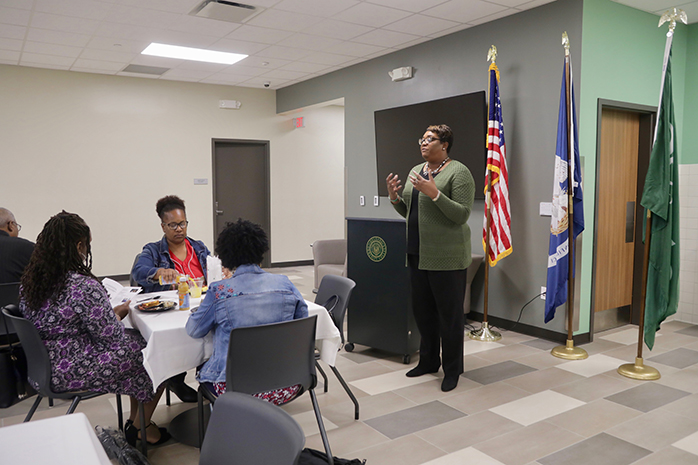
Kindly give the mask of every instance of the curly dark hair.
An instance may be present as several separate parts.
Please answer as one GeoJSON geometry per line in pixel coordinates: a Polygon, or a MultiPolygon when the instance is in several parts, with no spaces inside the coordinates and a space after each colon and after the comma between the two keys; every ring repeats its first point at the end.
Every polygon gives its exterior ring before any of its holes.
{"type": "Polygon", "coordinates": [[[21,294],[28,307],[33,310],[39,310],[44,303],[63,289],[69,272],[73,271],[83,275],[95,278],[91,271],[92,265],[92,257],[90,243],[90,228],[80,216],[64,210],[48,220],[38,237],[31,258],[21,279],[21,294]],[[86,244],[87,252],[86,257],[82,257],[78,250],[77,245],[81,240],[86,244]]]}
{"type": "Polygon", "coordinates": [[[432,125],[427,128],[426,131],[430,131],[438,136],[441,142],[447,142],[446,152],[449,154],[453,145],[453,133],[451,129],[448,125],[442,124],[437,125],[432,125]]]}
{"type": "Polygon", "coordinates": [[[156,204],[156,212],[162,221],[164,214],[177,209],[180,209],[186,212],[185,205],[184,201],[176,195],[168,195],[158,200],[156,204]]]}
{"type": "Polygon", "coordinates": [[[269,249],[269,243],[267,235],[260,225],[251,222],[240,218],[234,223],[227,223],[225,228],[218,236],[216,243],[215,251],[221,260],[223,266],[231,270],[236,268],[241,265],[252,264],[261,264],[264,255],[269,249]]]}

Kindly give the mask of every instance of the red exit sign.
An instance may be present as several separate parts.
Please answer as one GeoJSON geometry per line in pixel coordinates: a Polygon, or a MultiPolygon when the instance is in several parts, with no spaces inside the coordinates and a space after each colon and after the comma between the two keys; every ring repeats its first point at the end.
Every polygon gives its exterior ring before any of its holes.
{"type": "Polygon", "coordinates": [[[298,118],[293,118],[293,124],[294,128],[304,128],[305,126],[304,121],[304,117],[296,117],[298,118]]]}

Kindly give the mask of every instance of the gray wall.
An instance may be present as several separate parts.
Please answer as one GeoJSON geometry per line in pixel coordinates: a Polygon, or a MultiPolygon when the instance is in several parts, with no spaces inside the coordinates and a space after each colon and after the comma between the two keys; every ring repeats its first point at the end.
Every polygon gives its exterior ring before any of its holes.
{"type": "MultiPolygon", "coordinates": [[[[520,308],[545,285],[550,218],[538,216],[539,203],[551,201],[557,119],[564,53],[561,43],[561,33],[566,30],[570,38],[573,68],[578,77],[580,68],[582,23],[582,0],[559,0],[552,3],[489,23],[468,29],[279,90],[277,94],[277,112],[284,112],[341,97],[345,98],[345,159],[347,174],[347,215],[351,217],[397,218],[386,198],[382,198],[380,207],[373,207],[370,201],[377,192],[374,125],[373,111],[487,89],[488,81],[486,55],[493,43],[499,50],[497,62],[501,75],[500,87],[506,135],[512,217],[513,253],[490,271],[490,315],[516,321],[520,308]],[[414,79],[393,83],[386,72],[400,66],[414,66],[414,79]],[[359,206],[359,195],[367,196],[367,207],[359,206]]],[[[527,307],[521,323],[565,333],[564,318],[557,318],[547,325],[543,324],[543,300],[538,300],[527,307]]],[[[473,232],[473,252],[482,253],[481,236],[484,205],[476,201],[469,223],[473,232]]],[[[482,312],[481,275],[474,284],[474,294],[480,298],[474,310],[482,312]]],[[[404,155],[414,158],[415,164],[422,161],[416,143],[414,153],[404,155]]],[[[422,134],[404,134],[409,138],[417,138],[422,134]]]]}

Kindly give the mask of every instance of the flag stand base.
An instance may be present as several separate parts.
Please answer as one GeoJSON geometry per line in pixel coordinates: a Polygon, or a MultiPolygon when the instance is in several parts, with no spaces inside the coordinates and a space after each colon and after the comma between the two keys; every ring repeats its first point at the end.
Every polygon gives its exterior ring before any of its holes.
{"type": "Polygon", "coordinates": [[[556,357],[569,360],[582,360],[588,358],[588,353],[584,349],[574,346],[574,340],[568,339],[565,346],[558,346],[552,349],[551,354],[556,357]]]}
{"type": "Polygon", "coordinates": [[[499,332],[489,329],[488,322],[484,321],[482,324],[481,328],[477,330],[473,330],[468,333],[470,339],[476,340],[484,342],[493,342],[501,340],[502,336],[499,332]]]}
{"type": "Polygon", "coordinates": [[[618,373],[626,377],[638,380],[655,380],[660,379],[661,375],[658,370],[653,367],[645,366],[641,357],[637,357],[634,364],[624,364],[617,368],[618,373]]]}

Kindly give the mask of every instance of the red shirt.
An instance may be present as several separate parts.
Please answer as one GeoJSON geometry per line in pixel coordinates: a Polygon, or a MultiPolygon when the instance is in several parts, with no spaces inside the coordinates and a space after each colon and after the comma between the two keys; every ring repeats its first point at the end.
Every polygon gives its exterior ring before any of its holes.
{"type": "Polygon", "coordinates": [[[185,239],[186,251],[186,256],[184,261],[177,258],[170,248],[169,251],[177,272],[182,275],[187,275],[191,278],[204,277],[203,271],[200,263],[188,239],[185,239]]]}

